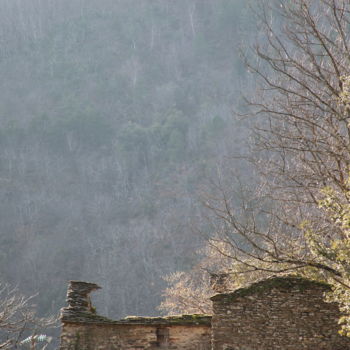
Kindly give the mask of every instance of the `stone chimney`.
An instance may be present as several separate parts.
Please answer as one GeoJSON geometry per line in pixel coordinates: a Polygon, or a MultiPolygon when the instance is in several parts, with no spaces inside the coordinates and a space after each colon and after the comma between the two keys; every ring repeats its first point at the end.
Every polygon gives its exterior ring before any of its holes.
{"type": "Polygon", "coordinates": [[[102,288],[96,284],[87,282],[79,281],[70,281],[67,292],[67,296],[66,300],[69,305],[61,310],[61,321],[67,321],[75,319],[78,315],[85,314],[94,314],[94,310],[93,310],[90,297],[90,292],[97,290],[102,288]]]}

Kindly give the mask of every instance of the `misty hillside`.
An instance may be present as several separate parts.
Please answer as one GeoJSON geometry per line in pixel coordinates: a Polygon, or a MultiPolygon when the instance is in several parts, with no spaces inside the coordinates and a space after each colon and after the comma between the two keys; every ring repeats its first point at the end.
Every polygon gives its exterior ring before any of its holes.
{"type": "Polygon", "coordinates": [[[254,25],[245,0],[190,0],[184,1],[150,0],[4,0],[0,5],[0,280],[15,285],[28,295],[40,292],[39,309],[42,314],[56,313],[63,304],[68,279],[90,280],[103,286],[96,302],[100,313],[118,318],[130,314],[156,314],[165,284],[162,276],[177,270],[187,270],[196,260],[195,251],[200,247],[202,238],[192,233],[189,224],[200,216],[198,197],[206,181],[224,159],[242,153],[247,133],[242,121],[233,118],[233,109],[240,109],[239,95],[249,89],[246,71],[239,57],[240,47],[254,39],[254,25]]]}

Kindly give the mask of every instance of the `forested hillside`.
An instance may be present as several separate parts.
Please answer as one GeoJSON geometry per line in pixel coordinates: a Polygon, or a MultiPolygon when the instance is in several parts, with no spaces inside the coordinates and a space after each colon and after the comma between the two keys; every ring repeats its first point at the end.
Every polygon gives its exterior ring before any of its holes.
{"type": "Polygon", "coordinates": [[[233,118],[233,109],[239,109],[239,94],[250,89],[246,71],[239,57],[239,48],[254,39],[254,25],[245,0],[189,0],[183,1],[161,0],[3,0],[0,7],[0,280],[17,286],[27,295],[40,292],[38,309],[42,314],[55,313],[64,303],[67,279],[89,280],[103,286],[97,304],[101,313],[114,317],[130,314],[155,314],[165,282],[161,277],[173,271],[189,269],[196,259],[194,253],[201,244],[201,238],[191,232],[189,223],[200,215],[197,200],[201,187],[223,160],[242,153],[247,133],[242,121],[233,118]]]}

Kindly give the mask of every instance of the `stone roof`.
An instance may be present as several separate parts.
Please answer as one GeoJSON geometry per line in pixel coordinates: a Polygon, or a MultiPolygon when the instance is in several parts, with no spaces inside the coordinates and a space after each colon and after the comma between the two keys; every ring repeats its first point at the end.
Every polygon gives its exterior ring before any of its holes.
{"type": "Polygon", "coordinates": [[[273,276],[269,278],[256,282],[246,287],[240,288],[229,293],[222,293],[214,295],[211,299],[213,301],[217,301],[223,299],[228,299],[233,300],[237,298],[249,296],[258,294],[275,288],[280,289],[285,289],[287,290],[295,288],[299,288],[300,290],[317,287],[322,288],[325,290],[329,290],[330,286],[328,284],[308,279],[303,277],[287,275],[288,276],[273,276]]]}
{"type": "Polygon", "coordinates": [[[78,311],[70,312],[67,310],[63,309],[61,313],[61,321],[64,323],[80,323],[89,324],[132,325],[184,325],[188,326],[209,325],[211,324],[211,316],[203,314],[179,315],[168,316],[162,317],[151,317],[133,316],[129,316],[123,319],[117,320],[113,320],[103,316],[96,314],[88,312],[76,312],[78,311]]]}
{"type": "Polygon", "coordinates": [[[124,319],[118,322],[124,323],[135,324],[149,324],[156,325],[161,324],[176,325],[210,325],[211,321],[211,316],[204,314],[188,314],[186,315],[175,315],[160,317],[151,317],[133,316],[129,316],[124,319]]]}

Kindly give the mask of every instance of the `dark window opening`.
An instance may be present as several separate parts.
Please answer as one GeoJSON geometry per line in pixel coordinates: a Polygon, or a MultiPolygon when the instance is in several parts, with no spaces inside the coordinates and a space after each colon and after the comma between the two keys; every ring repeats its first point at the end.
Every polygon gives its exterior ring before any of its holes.
{"type": "Polygon", "coordinates": [[[167,328],[157,328],[156,334],[157,338],[157,346],[160,347],[168,344],[169,342],[169,329],[167,328]]]}

